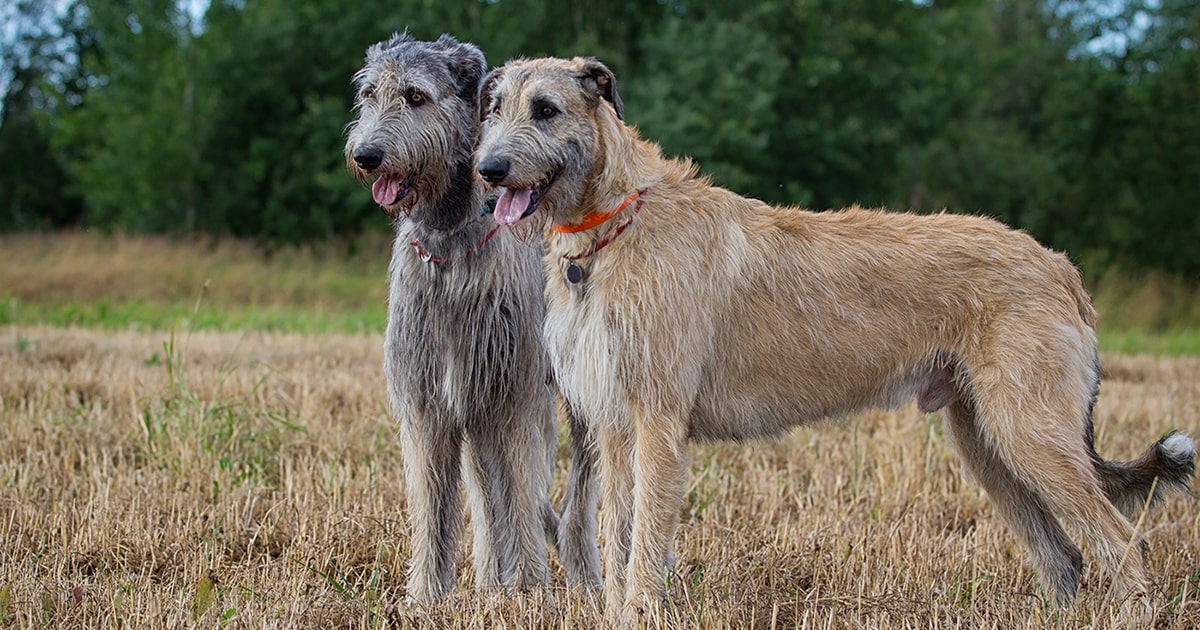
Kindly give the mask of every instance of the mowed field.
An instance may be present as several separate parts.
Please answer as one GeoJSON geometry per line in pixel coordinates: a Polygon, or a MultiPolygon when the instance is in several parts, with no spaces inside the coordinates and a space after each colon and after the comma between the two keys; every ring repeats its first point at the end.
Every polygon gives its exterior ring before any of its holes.
{"type": "MultiPolygon", "coordinates": [[[[537,594],[475,592],[464,539],[459,588],[444,606],[418,611],[404,603],[404,574],[409,548],[399,444],[387,410],[381,369],[384,255],[287,254],[266,258],[241,245],[188,245],[153,239],[100,239],[76,236],[0,240],[6,264],[0,269],[0,410],[0,627],[602,628],[598,597],[568,590],[555,559],[551,586],[537,594]],[[107,303],[103,314],[86,310],[93,303],[107,303]]],[[[1108,582],[1088,564],[1077,604],[1064,611],[1045,605],[1019,547],[948,449],[937,418],[908,407],[795,431],[782,441],[693,446],[692,482],[683,505],[670,621],[680,628],[978,628],[1111,626],[1118,612],[1105,598],[1108,582]]],[[[1131,459],[1171,427],[1200,433],[1200,357],[1108,352],[1096,420],[1098,451],[1108,459],[1131,459]]],[[[1147,540],[1154,628],[1200,628],[1200,503],[1178,494],[1145,515],[1139,525],[1147,540]]],[[[561,457],[553,493],[560,497],[566,458],[561,457]]]]}

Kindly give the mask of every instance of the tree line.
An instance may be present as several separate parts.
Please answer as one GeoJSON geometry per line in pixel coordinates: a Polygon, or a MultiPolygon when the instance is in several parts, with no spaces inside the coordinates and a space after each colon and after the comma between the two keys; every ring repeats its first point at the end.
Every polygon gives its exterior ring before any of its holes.
{"type": "Polygon", "coordinates": [[[946,211],[990,215],[1024,229],[1093,270],[1119,266],[1195,276],[1200,269],[1200,0],[763,0],[758,2],[666,0],[401,0],[349,4],[333,0],[214,0],[206,4],[176,0],[19,0],[0,16],[10,27],[0,32],[0,231],[33,230],[79,226],[135,232],[230,235],[276,245],[343,238],[387,226],[366,193],[346,172],[342,152],[345,124],[351,119],[352,77],[368,45],[402,29],[425,39],[447,32],[480,45],[495,66],[514,56],[593,54],[616,70],[628,120],[671,154],[691,154],[718,184],[764,200],[826,210],[854,203],[922,212],[946,211]]]}

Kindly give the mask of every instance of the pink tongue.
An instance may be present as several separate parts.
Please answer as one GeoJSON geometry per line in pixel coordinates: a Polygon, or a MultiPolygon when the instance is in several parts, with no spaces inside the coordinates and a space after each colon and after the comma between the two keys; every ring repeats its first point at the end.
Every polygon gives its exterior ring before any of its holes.
{"type": "Polygon", "coordinates": [[[532,190],[528,189],[515,191],[506,188],[497,202],[494,215],[498,223],[502,225],[511,225],[517,223],[525,213],[529,204],[532,190]]]}
{"type": "Polygon", "coordinates": [[[398,196],[401,183],[401,178],[389,175],[385,175],[376,180],[372,186],[373,201],[382,206],[394,205],[398,200],[398,196]]]}

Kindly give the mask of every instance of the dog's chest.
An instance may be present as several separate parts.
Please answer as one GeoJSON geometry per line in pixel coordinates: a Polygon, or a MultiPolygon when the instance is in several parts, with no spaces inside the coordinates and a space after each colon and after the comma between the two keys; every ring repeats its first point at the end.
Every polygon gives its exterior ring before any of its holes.
{"type": "Polygon", "coordinates": [[[395,409],[435,406],[461,418],[504,408],[544,381],[545,364],[539,349],[537,323],[541,315],[539,288],[524,268],[536,270],[536,264],[501,267],[472,259],[457,261],[458,265],[439,267],[419,260],[411,251],[400,251],[393,265],[389,298],[389,315],[385,341],[385,370],[395,409]],[[510,273],[491,273],[498,268],[510,273]]]}
{"type": "Polygon", "coordinates": [[[613,329],[601,299],[586,291],[555,288],[549,292],[549,301],[544,336],[557,381],[564,395],[578,412],[583,413],[588,423],[606,423],[615,427],[627,419],[627,395],[618,373],[618,364],[623,349],[620,337],[613,329]]]}

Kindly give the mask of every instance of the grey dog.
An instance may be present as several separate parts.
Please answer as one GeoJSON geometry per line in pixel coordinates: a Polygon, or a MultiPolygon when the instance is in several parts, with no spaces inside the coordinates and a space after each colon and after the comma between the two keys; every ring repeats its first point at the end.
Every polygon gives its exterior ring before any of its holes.
{"type": "Polygon", "coordinates": [[[548,492],[558,442],[547,359],[540,339],[545,306],[539,248],[523,242],[494,222],[471,160],[478,135],[478,97],[486,62],[480,49],[445,34],[434,42],[416,41],[405,32],[368,48],[364,67],[355,74],[357,119],[350,124],[345,153],[349,169],[364,183],[373,178],[372,196],[394,222],[396,234],[389,271],[390,289],[384,363],[391,407],[400,424],[412,551],[407,595],[420,604],[439,602],[454,585],[457,535],[463,517],[458,484],[463,468],[474,530],[473,561],[477,588],[528,588],[548,582],[547,543],[558,542],[569,577],[576,584],[599,583],[599,557],[595,539],[595,486],[584,432],[573,426],[573,467],[562,534],[548,492]]]}

